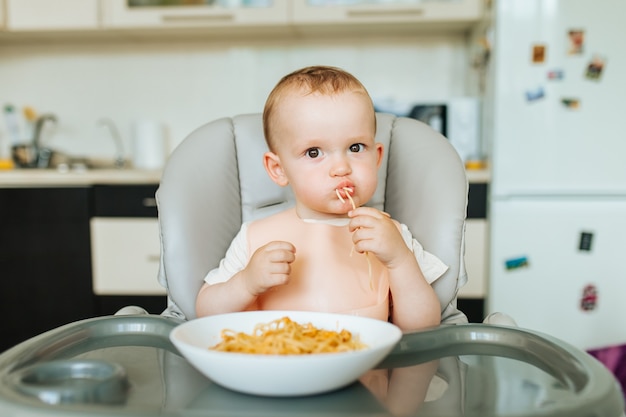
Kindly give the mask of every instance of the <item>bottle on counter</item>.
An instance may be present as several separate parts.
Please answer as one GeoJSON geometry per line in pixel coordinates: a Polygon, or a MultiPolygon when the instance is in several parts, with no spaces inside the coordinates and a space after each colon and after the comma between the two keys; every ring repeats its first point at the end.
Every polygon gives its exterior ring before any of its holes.
{"type": "Polygon", "coordinates": [[[16,134],[15,130],[16,128],[14,116],[13,114],[14,110],[12,106],[8,105],[5,107],[6,127],[4,132],[0,131],[0,170],[14,169],[11,146],[12,141],[9,137],[10,134],[16,134]]]}

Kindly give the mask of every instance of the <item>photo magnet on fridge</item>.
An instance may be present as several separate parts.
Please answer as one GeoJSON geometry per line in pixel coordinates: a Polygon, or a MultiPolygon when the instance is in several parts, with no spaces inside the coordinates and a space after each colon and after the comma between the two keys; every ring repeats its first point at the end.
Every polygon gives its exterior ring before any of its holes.
{"type": "Polygon", "coordinates": [[[594,55],[592,59],[589,63],[586,70],[585,75],[586,78],[592,80],[599,80],[605,68],[606,64],[606,59],[598,55],[594,55]]]}
{"type": "Polygon", "coordinates": [[[584,49],[584,31],[580,29],[570,29],[568,33],[569,46],[567,51],[569,55],[579,55],[583,53],[584,49]]]}
{"type": "Polygon", "coordinates": [[[540,86],[534,89],[528,90],[525,93],[527,101],[536,101],[544,97],[545,96],[544,87],[540,86]]]}
{"type": "Polygon", "coordinates": [[[576,98],[561,98],[561,103],[566,107],[572,110],[576,110],[579,109],[580,105],[580,100],[576,98]]]}
{"type": "Polygon", "coordinates": [[[546,58],[546,46],[542,44],[536,44],[532,46],[532,63],[544,63],[546,58]]]}
{"type": "Polygon", "coordinates": [[[547,76],[548,79],[551,80],[555,81],[558,80],[562,80],[564,77],[564,71],[560,69],[556,69],[554,70],[548,71],[547,76]]]}
{"type": "Polygon", "coordinates": [[[591,311],[596,309],[598,300],[598,292],[596,286],[592,284],[584,286],[580,304],[580,308],[584,311],[591,311]]]}

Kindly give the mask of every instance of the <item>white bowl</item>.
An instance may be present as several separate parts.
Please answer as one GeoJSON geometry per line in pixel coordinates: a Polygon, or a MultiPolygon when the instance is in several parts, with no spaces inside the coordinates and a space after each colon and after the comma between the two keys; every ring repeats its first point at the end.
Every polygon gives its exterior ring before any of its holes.
{"type": "Polygon", "coordinates": [[[210,316],[185,322],[172,330],[170,339],[184,357],[198,370],[219,385],[237,391],[252,394],[270,396],[294,396],[315,394],[334,390],[355,382],[359,377],[382,361],[402,337],[402,332],[396,325],[379,320],[347,315],[299,311],[253,311],[210,316]],[[346,329],[368,347],[357,351],[303,355],[269,355],[225,352],[208,349],[221,341],[220,332],[225,328],[240,332],[251,333],[255,325],[269,322],[286,316],[300,324],[312,323],[317,328],[338,331],[346,329]]]}

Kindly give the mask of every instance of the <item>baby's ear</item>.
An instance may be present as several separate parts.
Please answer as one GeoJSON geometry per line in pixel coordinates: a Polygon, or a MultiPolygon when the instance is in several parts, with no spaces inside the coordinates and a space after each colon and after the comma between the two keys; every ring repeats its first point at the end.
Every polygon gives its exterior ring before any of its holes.
{"type": "Polygon", "coordinates": [[[281,164],[280,159],[277,155],[272,152],[265,152],[263,162],[264,166],[268,174],[273,181],[280,186],[285,186],[289,184],[289,182],[281,164]]]}

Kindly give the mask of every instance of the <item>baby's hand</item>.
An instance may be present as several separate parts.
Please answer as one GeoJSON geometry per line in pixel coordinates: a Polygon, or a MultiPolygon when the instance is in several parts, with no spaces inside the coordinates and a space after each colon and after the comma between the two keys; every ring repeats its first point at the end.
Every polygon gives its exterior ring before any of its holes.
{"type": "Polygon", "coordinates": [[[243,271],[245,275],[245,283],[248,290],[252,295],[256,296],[265,292],[274,286],[283,285],[289,281],[289,277],[291,270],[291,264],[295,259],[295,248],[291,243],[283,241],[273,241],[263,246],[262,246],[255,251],[246,267],[243,271]]]}
{"type": "Polygon", "coordinates": [[[413,257],[403,238],[396,222],[386,213],[370,207],[360,207],[347,213],[351,219],[349,225],[349,229],[353,234],[353,240],[356,252],[363,253],[368,252],[374,254],[386,267],[391,269],[399,265],[408,257],[413,257]]]}

